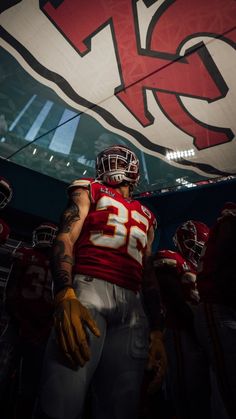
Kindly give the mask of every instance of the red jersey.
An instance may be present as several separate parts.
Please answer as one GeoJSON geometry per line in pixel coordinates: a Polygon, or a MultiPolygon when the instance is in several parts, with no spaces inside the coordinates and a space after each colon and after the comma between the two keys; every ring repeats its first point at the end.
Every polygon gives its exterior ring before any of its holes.
{"type": "Polygon", "coordinates": [[[6,242],[9,237],[10,232],[10,228],[9,227],[3,219],[0,219],[0,244],[2,244],[6,242]]]}
{"type": "Polygon", "coordinates": [[[150,228],[156,225],[155,217],[149,209],[142,205],[139,201],[125,198],[115,189],[104,185],[96,180],[90,179],[83,179],[73,182],[72,187],[83,187],[89,190],[91,201],[91,206],[83,226],[80,236],[75,245],[74,252],[75,258],[74,273],[84,274],[111,282],[119,286],[136,291],[140,288],[143,266],[143,259],[147,244],[147,235],[150,228]]]}
{"type": "Polygon", "coordinates": [[[199,302],[199,295],[196,286],[196,272],[193,264],[182,257],[180,253],[168,250],[162,250],[158,251],[155,257],[154,265],[155,267],[168,266],[172,268],[176,271],[178,279],[181,285],[181,287],[185,301],[195,304],[199,302]],[[187,272],[191,273],[191,276],[183,275],[187,273],[187,272]]]}
{"type": "Polygon", "coordinates": [[[35,342],[47,336],[50,330],[52,322],[53,305],[52,284],[52,279],[50,269],[50,261],[47,253],[37,248],[29,248],[23,247],[16,250],[14,257],[14,262],[12,271],[9,281],[9,297],[12,301],[17,319],[19,323],[21,335],[27,339],[35,342]]]}

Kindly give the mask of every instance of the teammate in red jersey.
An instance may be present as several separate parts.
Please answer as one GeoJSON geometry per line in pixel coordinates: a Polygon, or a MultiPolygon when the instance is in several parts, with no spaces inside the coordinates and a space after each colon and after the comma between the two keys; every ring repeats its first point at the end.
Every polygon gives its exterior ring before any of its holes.
{"type": "Polygon", "coordinates": [[[196,285],[196,273],[198,260],[204,244],[208,240],[209,229],[204,223],[193,220],[188,220],[180,225],[177,229],[173,238],[177,251],[164,250],[158,251],[154,258],[154,265],[157,279],[160,287],[160,291],[165,315],[165,343],[168,361],[168,368],[166,382],[168,390],[168,396],[173,405],[175,413],[178,419],[198,419],[201,417],[210,418],[209,394],[207,390],[208,383],[198,379],[204,360],[203,352],[197,343],[194,328],[194,311],[199,301],[199,294],[196,285]]]}
{"type": "MultiPolygon", "coordinates": [[[[53,274],[55,297],[55,328],[52,334],[47,348],[42,379],[42,388],[36,414],[36,418],[72,419],[81,417],[85,399],[90,385],[94,418],[107,419],[133,419],[137,417],[140,388],[148,355],[149,343],[149,327],[147,317],[144,311],[140,293],[142,286],[144,261],[151,253],[151,246],[154,238],[155,218],[149,209],[132,199],[133,189],[139,180],[139,163],[134,153],[126,147],[117,145],[108,148],[99,154],[96,161],[96,179],[76,179],[69,187],[69,204],[63,215],[61,225],[54,248],[53,267],[53,274]]],[[[150,338],[150,361],[155,368],[157,355],[164,361],[164,351],[161,332],[156,328],[152,328],[150,338]]]]}
{"type": "Polygon", "coordinates": [[[36,228],[33,232],[33,247],[19,247],[14,253],[14,260],[7,288],[7,307],[15,317],[19,323],[20,333],[21,337],[26,341],[37,343],[44,340],[48,335],[51,326],[52,316],[52,280],[50,266],[51,247],[57,231],[57,227],[50,223],[45,222],[36,228]]]}
{"type": "Polygon", "coordinates": [[[53,322],[53,305],[52,280],[50,266],[51,247],[57,231],[57,227],[53,224],[45,222],[37,227],[33,232],[33,247],[22,247],[15,250],[12,268],[6,290],[6,307],[9,313],[18,326],[20,339],[20,346],[19,350],[20,360],[19,383],[17,406],[16,412],[18,418],[30,419],[32,415],[32,410],[34,405],[38,387],[42,364],[42,360],[46,344],[53,322]]]}
{"type": "MultiPolygon", "coordinates": [[[[14,375],[17,363],[17,352],[18,334],[14,324],[10,320],[9,316],[5,309],[5,288],[6,286],[8,273],[12,262],[11,253],[6,250],[4,246],[8,239],[10,234],[10,228],[6,221],[1,218],[0,221],[0,243],[1,247],[0,252],[0,261],[1,269],[4,273],[5,281],[1,281],[0,294],[0,396],[1,414],[7,419],[13,414],[12,406],[14,389],[16,382],[14,375]]],[[[13,191],[10,182],[0,175],[0,210],[5,209],[12,199],[13,191]]]]}
{"type": "Polygon", "coordinates": [[[236,284],[235,271],[236,249],[235,243],[236,231],[236,203],[232,202],[227,202],[222,209],[218,219],[210,231],[209,239],[204,248],[199,263],[197,278],[197,283],[202,303],[198,306],[195,318],[195,325],[199,341],[205,350],[206,356],[216,377],[227,415],[231,419],[236,418],[236,305],[236,284]]]}

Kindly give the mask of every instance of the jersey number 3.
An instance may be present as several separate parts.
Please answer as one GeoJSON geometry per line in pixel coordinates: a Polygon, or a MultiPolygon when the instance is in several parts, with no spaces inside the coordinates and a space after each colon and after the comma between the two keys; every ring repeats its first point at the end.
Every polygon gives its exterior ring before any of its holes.
{"type": "Polygon", "coordinates": [[[110,213],[106,225],[114,227],[114,235],[97,232],[98,233],[91,233],[90,238],[91,242],[96,246],[99,246],[117,249],[127,244],[127,253],[138,262],[142,264],[144,249],[147,243],[147,232],[149,225],[148,220],[136,210],[131,210],[131,220],[132,220],[141,225],[132,225],[128,227],[129,215],[128,209],[120,202],[108,196],[104,196],[98,200],[96,210],[103,210],[111,206],[117,209],[117,214],[110,213]]]}

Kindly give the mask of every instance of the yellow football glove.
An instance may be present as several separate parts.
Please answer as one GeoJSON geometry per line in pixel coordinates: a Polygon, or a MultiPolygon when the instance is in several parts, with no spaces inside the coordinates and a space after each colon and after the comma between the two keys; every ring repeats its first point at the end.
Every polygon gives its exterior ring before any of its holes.
{"type": "Polygon", "coordinates": [[[162,332],[156,330],[151,332],[150,336],[149,355],[148,363],[147,368],[148,371],[152,372],[152,379],[149,385],[148,392],[151,393],[158,391],[165,375],[167,367],[167,357],[163,340],[163,336],[162,332]]]}
{"type": "Polygon", "coordinates": [[[54,322],[58,343],[62,351],[73,367],[77,367],[79,365],[83,367],[86,362],[90,359],[90,350],[88,342],[88,335],[86,329],[87,326],[96,337],[100,337],[100,332],[88,309],[81,304],[72,288],[66,288],[58,293],[55,298],[55,303],[54,322]]]}

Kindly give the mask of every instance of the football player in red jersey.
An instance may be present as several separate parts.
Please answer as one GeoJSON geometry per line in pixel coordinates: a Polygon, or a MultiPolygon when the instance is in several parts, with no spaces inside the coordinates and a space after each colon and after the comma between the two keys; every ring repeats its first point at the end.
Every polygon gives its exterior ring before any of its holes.
{"type": "Polygon", "coordinates": [[[57,227],[53,224],[45,222],[37,227],[33,232],[33,247],[21,247],[15,250],[11,272],[8,281],[6,291],[6,307],[9,313],[18,326],[20,339],[20,360],[19,383],[18,397],[16,411],[17,417],[26,419],[30,419],[32,415],[32,410],[35,403],[35,398],[37,393],[42,364],[42,360],[46,344],[53,322],[53,305],[52,280],[50,267],[51,247],[56,235],[57,227]]]}
{"type": "Polygon", "coordinates": [[[209,229],[205,224],[199,221],[189,220],[181,224],[177,229],[174,235],[173,240],[177,251],[165,250],[158,251],[154,257],[154,265],[157,279],[159,284],[164,314],[165,331],[164,335],[168,361],[168,367],[166,379],[168,397],[173,405],[173,409],[178,419],[198,419],[202,417],[207,418],[211,417],[209,401],[209,394],[206,390],[208,383],[197,379],[202,367],[202,362],[205,363],[203,352],[200,348],[196,340],[194,329],[194,311],[199,301],[199,296],[196,284],[196,275],[197,265],[203,245],[208,240],[209,229]]]}
{"type": "Polygon", "coordinates": [[[165,364],[165,354],[161,334],[156,325],[152,328],[149,341],[149,325],[142,303],[140,291],[142,287],[144,260],[150,255],[156,221],[151,211],[132,198],[133,189],[139,180],[139,163],[135,154],[127,147],[116,145],[106,149],[98,155],[96,162],[96,179],[76,179],[69,187],[69,204],[63,215],[60,229],[54,246],[53,275],[55,298],[55,327],[48,343],[45,359],[41,392],[36,414],[36,418],[72,419],[81,417],[85,398],[90,385],[93,417],[99,419],[135,419],[138,414],[139,395],[150,342],[150,362],[155,368],[157,354],[165,364]]]}
{"type": "Polygon", "coordinates": [[[215,224],[210,231],[209,239],[204,248],[200,258],[197,276],[197,283],[202,303],[198,306],[195,318],[195,326],[199,340],[206,352],[206,357],[209,361],[212,369],[217,378],[218,385],[227,415],[231,419],[236,418],[236,310],[236,282],[235,271],[236,249],[235,243],[236,231],[236,203],[232,202],[226,202],[215,224]]]}
{"type": "MultiPolygon", "coordinates": [[[[14,377],[14,373],[17,363],[17,349],[18,335],[17,330],[10,320],[9,316],[6,312],[5,307],[5,288],[7,280],[1,283],[0,298],[0,396],[1,414],[7,419],[12,413],[12,395],[15,382],[14,377]]],[[[10,233],[10,227],[1,217],[0,222],[0,243],[1,247],[0,258],[0,264],[3,271],[7,273],[12,263],[11,258],[11,254],[5,250],[4,245],[8,240],[10,233]]],[[[0,210],[5,209],[11,200],[13,192],[10,182],[0,175],[0,210]]]]}

